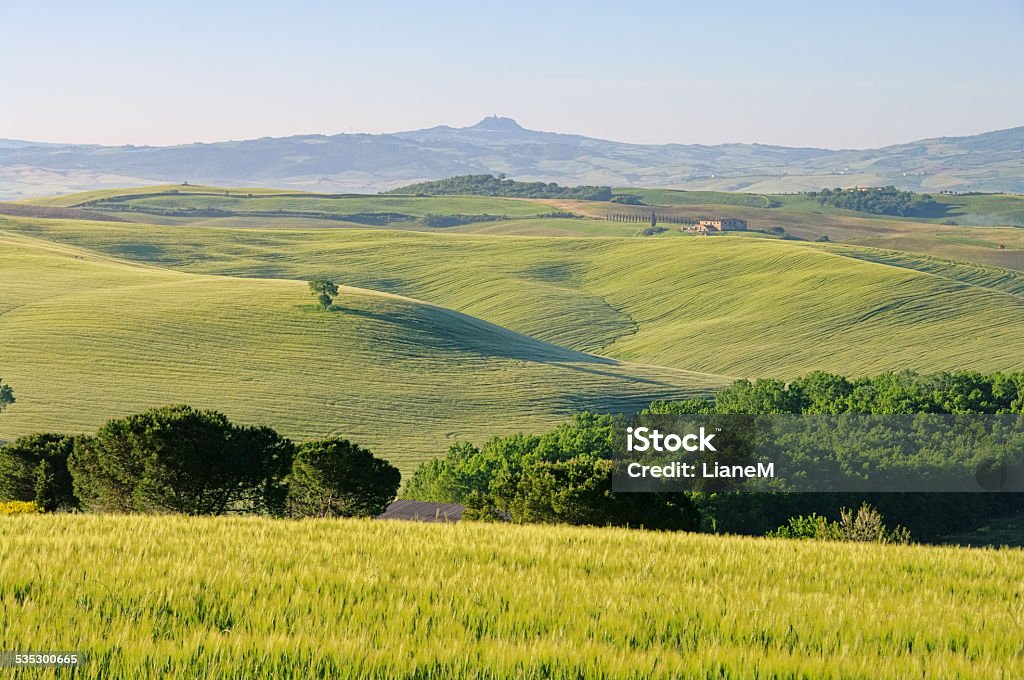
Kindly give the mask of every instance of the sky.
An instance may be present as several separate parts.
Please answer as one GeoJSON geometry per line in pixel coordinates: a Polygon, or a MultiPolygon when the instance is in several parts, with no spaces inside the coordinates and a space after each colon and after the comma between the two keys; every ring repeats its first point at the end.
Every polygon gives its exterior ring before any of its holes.
{"type": "Polygon", "coordinates": [[[807,2],[703,2],[478,0],[474,2],[196,2],[181,0],[172,3],[0,0],[0,137],[51,142],[156,145],[314,133],[383,133],[442,125],[467,126],[490,114],[512,117],[525,127],[637,143],[757,143],[835,148],[867,148],[931,137],[964,135],[1024,125],[1024,0],[807,2]]]}

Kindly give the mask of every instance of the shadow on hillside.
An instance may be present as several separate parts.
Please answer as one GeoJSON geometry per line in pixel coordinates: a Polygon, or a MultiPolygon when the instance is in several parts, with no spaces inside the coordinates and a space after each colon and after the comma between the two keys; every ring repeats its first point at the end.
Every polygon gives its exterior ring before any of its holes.
{"type": "MultiPolygon", "coordinates": [[[[572,364],[557,364],[568,370],[587,373],[599,376],[636,384],[668,388],[674,388],[678,386],[663,381],[651,378],[646,378],[603,370],[598,369],[576,363],[572,364]]],[[[608,365],[613,365],[618,363],[614,360],[597,357],[603,361],[593,363],[600,363],[608,365]]]]}
{"type": "MultiPolygon", "coordinates": [[[[443,307],[428,305],[410,307],[411,313],[387,313],[334,303],[328,310],[399,327],[398,338],[404,338],[418,346],[441,354],[463,352],[483,357],[559,365],[574,364],[573,368],[579,368],[578,364],[601,365],[616,365],[615,360],[580,352],[522,334],[470,315],[443,307]]],[[[607,373],[620,379],[623,376],[607,373]]]]}
{"type": "Polygon", "coordinates": [[[165,249],[162,245],[142,243],[126,243],[110,249],[115,256],[145,261],[159,261],[165,254],[165,249]]]}
{"type": "Polygon", "coordinates": [[[371,279],[361,279],[356,283],[351,284],[362,288],[398,294],[402,294],[407,282],[401,279],[395,278],[375,278],[371,279]]]}
{"type": "MultiPolygon", "coordinates": [[[[635,413],[650,406],[651,402],[667,396],[665,392],[656,394],[647,394],[635,393],[631,395],[616,395],[585,393],[571,393],[559,395],[559,400],[565,409],[567,413],[593,412],[627,414],[635,413]]],[[[679,390],[675,390],[676,396],[682,397],[686,395],[678,394],[679,390]]]]}
{"type": "Polygon", "coordinates": [[[951,216],[950,207],[960,207],[942,203],[935,202],[922,205],[913,211],[913,214],[908,216],[910,219],[917,218],[924,218],[928,219],[939,218],[945,218],[951,216]]]}

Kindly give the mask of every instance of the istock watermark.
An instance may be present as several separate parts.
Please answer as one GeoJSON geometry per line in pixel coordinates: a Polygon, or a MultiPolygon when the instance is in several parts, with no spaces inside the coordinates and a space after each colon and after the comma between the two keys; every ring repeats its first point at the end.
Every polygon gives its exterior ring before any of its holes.
{"type": "Polygon", "coordinates": [[[1024,415],[858,415],[643,415],[621,418],[612,486],[616,492],[725,491],[786,493],[853,492],[936,492],[965,493],[1024,492],[1024,415]]]}
{"type": "Polygon", "coordinates": [[[627,450],[631,452],[645,452],[651,450],[658,452],[675,452],[681,449],[689,452],[704,451],[717,451],[711,441],[715,437],[715,433],[706,433],[702,426],[699,430],[699,434],[686,434],[681,436],[674,433],[663,434],[659,430],[646,427],[635,427],[629,426],[627,430],[627,450]]]}

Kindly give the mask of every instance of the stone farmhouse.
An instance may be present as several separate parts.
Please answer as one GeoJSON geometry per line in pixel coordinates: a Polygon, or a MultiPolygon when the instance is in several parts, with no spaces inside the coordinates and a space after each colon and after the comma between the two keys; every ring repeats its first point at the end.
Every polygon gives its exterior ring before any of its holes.
{"type": "Polygon", "coordinates": [[[693,228],[694,231],[703,232],[728,231],[740,231],[748,229],[746,220],[731,218],[715,218],[713,219],[701,219],[693,228]]]}

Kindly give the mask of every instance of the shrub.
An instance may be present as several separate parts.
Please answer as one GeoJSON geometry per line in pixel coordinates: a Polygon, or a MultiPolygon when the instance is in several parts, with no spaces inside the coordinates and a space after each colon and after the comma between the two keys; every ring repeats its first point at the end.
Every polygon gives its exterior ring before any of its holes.
{"type": "Polygon", "coordinates": [[[825,519],[813,512],[810,516],[804,516],[800,515],[789,519],[787,524],[775,530],[769,531],[766,535],[773,538],[781,538],[802,539],[819,538],[820,528],[825,519]]]}
{"type": "Polygon", "coordinates": [[[862,542],[895,543],[905,544],[910,542],[910,536],[909,531],[902,527],[898,526],[891,530],[887,528],[880,512],[868,504],[863,502],[855,515],[851,508],[843,508],[840,512],[840,518],[839,522],[822,523],[821,538],[829,540],[862,542]]]}
{"type": "Polygon", "coordinates": [[[789,520],[788,524],[768,533],[768,537],[802,539],[811,538],[821,540],[905,544],[909,543],[911,539],[909,531],[901,526],[888,529],[880,512],[865,501],[856,512],[849,508],[841,508],[839,521],[830,522],[825,518],[816,514],[794,517],[789,520]]]}
{"type": "Polygon", "coordinates": [[[72,479],[68,469],[68,459],[73,450],[74,438],[63,434],[45,433],[22,437],[0,448],[0,499],[16,501],[32,501],[42,510],[49,511],[74,509],[80,506],[74,492],[72,479]]]}
{"type": "Polygon", "coordinates": [[[29,514],[43,512],[43,509],[38,506],[34,501],[9,501],[7,502],[0,502],[0,515],[29,514]]]}
{"type": "Polygon", "coordinates": [[[630,205],[642,205],[643,203],[640,196],[632,194],[615,194],[610,198],[610,202],[614,203],[630,205]]]}

